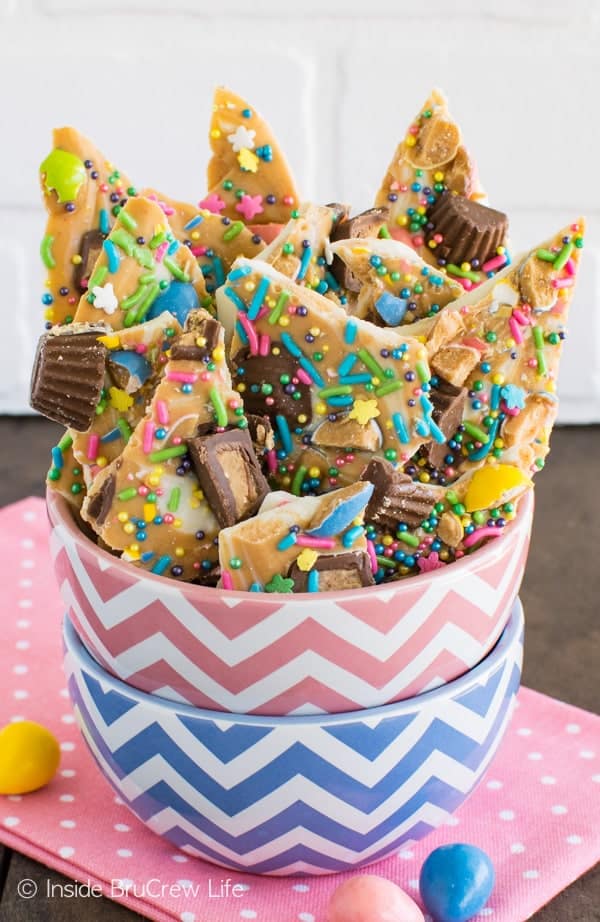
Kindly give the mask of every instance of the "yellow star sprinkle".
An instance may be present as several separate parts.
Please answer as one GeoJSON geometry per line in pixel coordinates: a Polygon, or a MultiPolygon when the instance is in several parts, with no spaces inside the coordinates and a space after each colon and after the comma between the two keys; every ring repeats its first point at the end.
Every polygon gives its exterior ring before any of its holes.
{"type": "Polygon", "coordinates": [[[127,394],[124,390],[114,387],[110,387],[109,391],[111,407],[121,412],[125,411],[130,408],[133,403],[133,397],[127,394]]]}
{"type": "Polygon", "coordinates": [[[376,399],[362,400],[364,399],[356,399],[352,409],[349,414],[349,419],[356,419],[361,426],[366,425],[372,419],[380,415],[376,399]]]}
{"type": "Polygon", "coordinates": [[[304,572],[307,572],[311,570],[319,555],[317,551],[309,548],[305,548],[298,557],[296,561],[299,569],[304,572]]]}
{"type": "Polygon", "coordinates": [[[248,171],[253,173],[257,172],[259,160],[257,155],[247,148],[241,148],[237,156],[238,162],[242,170],[248,171]]]}

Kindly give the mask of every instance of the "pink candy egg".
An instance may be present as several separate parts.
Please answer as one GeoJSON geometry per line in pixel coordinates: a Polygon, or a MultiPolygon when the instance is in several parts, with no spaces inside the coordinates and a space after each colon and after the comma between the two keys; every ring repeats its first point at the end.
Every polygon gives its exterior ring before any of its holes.
{"type": "Polygon", "coordinates": [[[325,917],[325,922],[424,922],[424,917],[418,906],[403,890],[390,880],[373,875],[360,875],[347,880],[336,889],[331,898],[325,917]]]}

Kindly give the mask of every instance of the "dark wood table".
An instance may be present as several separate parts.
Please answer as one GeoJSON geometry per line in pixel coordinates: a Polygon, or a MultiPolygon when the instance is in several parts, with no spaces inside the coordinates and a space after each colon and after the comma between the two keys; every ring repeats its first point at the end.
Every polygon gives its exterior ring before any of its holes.
{"type": "MultiPolygon", "coordinates": [[[[547,468],[537,478],[535,522],[531,550],[521,594],[527,619],[524,684],[583,708],[598,712],[600,700],[600,495],[598,476],[600,468],[600,426],[556,429],[547,468]]],[[[19,854],[0,847],[0,922],[53,922],[74,920],[124,922],[142,918],[105,899],[20,900],[16,884],[25,877],[36,881],[44,894],[47,880],[59,882],[64,878],[19,854]]],[[[0,418],[0,506],[31,494],[42,495],[49,447],[57,440],[58,428],[42,419],[0,418]]],[[[595,867],[532,917],[537,922],[600,922],[600,869],[595,867]]]]}

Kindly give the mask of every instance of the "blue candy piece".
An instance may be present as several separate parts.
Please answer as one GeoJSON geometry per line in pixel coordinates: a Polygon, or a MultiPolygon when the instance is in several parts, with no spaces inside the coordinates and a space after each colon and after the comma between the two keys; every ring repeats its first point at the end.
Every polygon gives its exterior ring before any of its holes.
{"type": "Polygon", "coordinates": [[[489,898],[495,884],[495,872],[491,861],[487,854],[473,845],[456,843],[439,847],[430,854],[422,866],[419,883],[421,897],[427,910],[437,922],[467,922],[484,907],[489,898]]]}
{"type": "Polygon", "coordinates": [[[126,350],[118,350],[110,352],[109,358],[110,362],[123,368],[135,381],[134,386],[127,389],[131,391],[139,389],[151,375],[152,370],[151,366],[145,358],[140,354],[134,351],[126,350]]]}
{"type": "Polygon", "coordinates": [[[183,325],[190,311],[199,308],[199,301],[197,293],[193,285],[186,282],[172,281],[168,287],[154,301],[146,316],[146,320],[150,320],[158,316],[164,311],[168,311],[183,325]]]}
{"type": "Polygon", "coordinates": [[[333,506],[322,521],[316,527],[308,529],[306,533],[318,537],[334,537],[345,531],[352,522],[363,510],[368,503],[374,490],[373,484],[365,482],[361,489],[342,502],[333,506]]]}
{"type": "Polygon", "coordinates": [[[388,326],[394,327],[400,325],[407,311],[407,300],[399,298],[388,292],[384,292],[375,303],[375,309],[384,323],[388,326]]]}

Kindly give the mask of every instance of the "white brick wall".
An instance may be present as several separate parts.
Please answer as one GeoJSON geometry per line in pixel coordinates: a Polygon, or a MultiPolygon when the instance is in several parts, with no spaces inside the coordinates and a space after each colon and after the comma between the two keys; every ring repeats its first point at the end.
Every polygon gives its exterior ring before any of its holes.
{"type": "Polygon", "coordinates": [[[492,204],[509,211],[516,247],[531,245],[583,211],[589,219],[588,245],[572,315],[571,334],[560,383],[562,421],[600,421],[600,188],[599,175],[600,125],[593,93],[600,87],[600,5],[597,1],[531,0],[432,0],[419,4],[402,0],[304,0],[298,3],[275,0],[45,0],[0,0],[0,273],[5,313],[13,335],[0,337],[0,412],[26,411],[28,368],[41,321],[41,270],[37,253],[44,220],[37,187],[37,166],[48,150],[52,125],[73,123],[91,136],[140,185],[151,184],[176,197],[198,200],[203,194],[212,86],[222,82],[247,95],[274,125],[306,198],[352,201],[357,208],[369,205],[398,139],[433,84],[444,88],[477,161],[492,204]]]}

